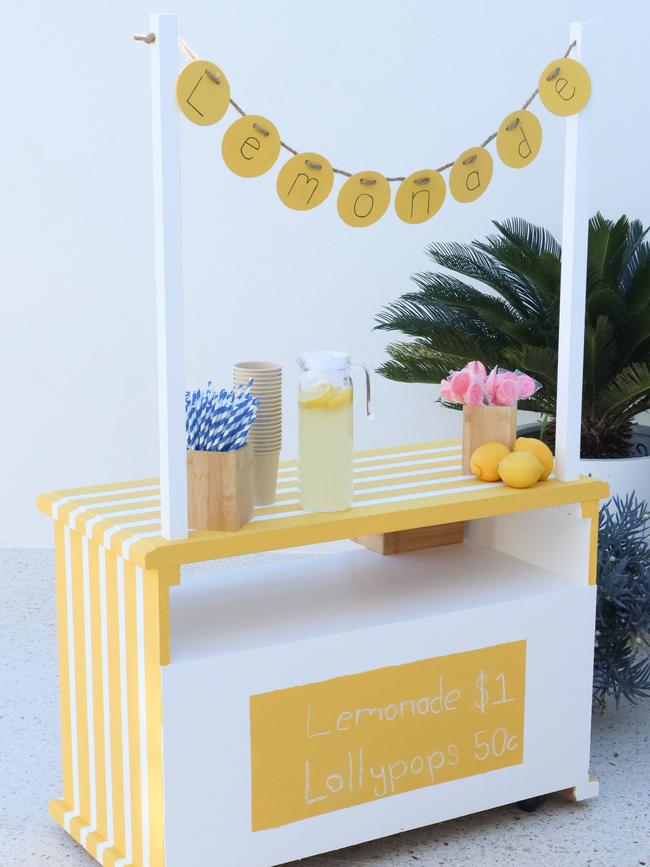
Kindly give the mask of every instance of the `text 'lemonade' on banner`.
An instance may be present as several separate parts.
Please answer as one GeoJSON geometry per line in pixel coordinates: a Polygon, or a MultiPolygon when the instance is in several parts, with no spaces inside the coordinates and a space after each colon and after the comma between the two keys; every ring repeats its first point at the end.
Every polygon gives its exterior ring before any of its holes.
{"type": "Polygon", "coordinates": [[[446,195],[446,186],[443,176],[436,170],[421,170],[411,173],[398,187],[395,198],[395,210],[399,218],[408,224],[418,224],[426,221],[436,214],[444,202],[446,195]]]}
{"type": "Polygon", "coordinates": [[[230,103],[230,88],[229,83],[223,71],[212,62],[203,60],[196,60],[186,65],[179,74],[176,84],[176,96],[178,105],[183,114],[194,123],[203,126],[211,125],[219,121],[225,113],[230,103]]]}
{"type": "Polygon", "coordinates": [[[589,100],[591,92],[591,82],[589,73],[579,61],[564,57],[554,61],[547,66],[542,73],[539,80],[539,95],[546,108],[553,113],[560,116],[569,116],[577,113],[583,109],[589,100]]]}
{"type": "MultiPolygon", "coordinates": [[[[281,168],[276,181],[278,196],[287,207],[302,211],[310,210],[321,204],[332,191],[335,171],[348,176],[337,196],[338,214],[346,224],[355,227],[370,226],[379,220],[387,210],[391,194],[389,180],[380,173],[367,171],[350,175],[345,169],[333,169],[328,160],[316,153],[299,153],[282,141],[275,126],[268,118],[247,114],[233,102],[234,107],[243,115],[227,129],[222,141],[222,156],[228,168],[241,177],[259,177],[273,167],[283,146],[294,155],[281,168]]],[[[540,76],[538,87],[524,104],[523,108],[508,115],[496,131],[486,138],[483,145],[465,150],[452,165],[448,185],[453,198],[462,203],[473,202],[485,192],[491,181],[494,161],[485,146],[496,138],[496,150],[502,162],[512,168],[522,168],[533,162],[541,149],[542,129],[538,118],[526,108],[538,93],[546,108],[557,115],[566,116],[579,112],[589,101],[591,90],[590,76],[582,64],[568,57],[577,44],[573,40],[564,56],[548,64],[540,76]]],[[[197,55],[180,39],[181,48],[193,59],[182,70],[177,78],[176,95],[179,107],[189,120],[203,126],[214,124],[223,117],[231,101],[229,83],[223,71],[210,61],[194,59],[197,55]]],[[[423,223],[436,214],[446,199],[446,184],[440,172],[450,166],[446,164],[439,170],[422,170],[411,173],[407,178],[391,177],[390,181],[401,181],[395,196],[395,211],[400,219],[409,224],[423,223]]]]}
{"type": "Polygon", "coordinates": [[[327,197],[331,191],[334,178],[331,164],[321,154],[306,152],[295,155],[282,166],[278,175],[276,187],[279,198],[287,206],[296,210],[310,210],[321,204],[327,197]]]}
{"type": "Polygon", "coordinates": [[[235,174],[246,178],[258,177],[271,169],[278,158],[281,145],[280,136],[276,127],[268,118],[255,115],[247,115],[238,119],[226,130],[222,142],[222,156],[227,167],[235,174]]]}
{"type": "Polygon", "coordinates": [[[451,169],[449,180],[449,186],[452,196],[461,203],[468,203],[476,200],[485,192],[491,180],[493,171],[493,161],[489,152],[483,147],[473,147],[463,152],[456,160],[451,169]]]}
{"type": "Polygon", "coordinates": [[[503,120],[497,133],[496,142],[497,153],[502,162],[508,166],[514,168],[524,167],[532,163],[540,151],[542,142],[542,128],[538,119],[533,113],[526,110],[520,110],[511,113],[503,120]]]}
{"type": "Polygon", "coordinates": [[[524,755],[524,723],[526,640],[522,640],[360,673],[250,697],[252,816],[253,832],[276,827],[337,810],[523,763],[524,755]]]}
{"type": "Polygon", "coordinates": [[[382,174],[372,171],[363,171],[355,174],[348,178],[339,191],[337,202],[337,207],[339,215],[344,222],[353,227],[364,227],[374,223],[384,215],[390,202],[391,192],[389,183],[382,174]]]}

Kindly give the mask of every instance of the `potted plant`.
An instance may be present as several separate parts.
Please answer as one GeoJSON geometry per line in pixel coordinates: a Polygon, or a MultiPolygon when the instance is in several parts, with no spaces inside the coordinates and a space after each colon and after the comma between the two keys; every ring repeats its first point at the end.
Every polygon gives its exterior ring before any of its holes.
{"type": "MultiPolygon", "coordinates": [[[[378,372],[396,381],[439,383],[452,370],[458,370],[478,356],[488,365],[524,370],[545,386],[530,398],[520,402],[519,408],[540,413],[539,433],[553,446],[556,386],[561,257],[561,247],[549,231],[517,218],[494,223],[498,233],[470,244],[441,242],[428,245],[427,255],[445,271],[414,274],[415,289],[386,306],[377,317],[377,329],[400,332],[411,339],[388,345],[388,358],[378,372]]],[[[614,222],[597,213],[590,221],[586,299],[584,373],[581,449],[583,472],[609,481],[614,495],[636,489],[642,499],[650,499],[650,429],[636,422],[638,415],[650,408],[650,249],[642,223],[624,216],[614,222]]]]}

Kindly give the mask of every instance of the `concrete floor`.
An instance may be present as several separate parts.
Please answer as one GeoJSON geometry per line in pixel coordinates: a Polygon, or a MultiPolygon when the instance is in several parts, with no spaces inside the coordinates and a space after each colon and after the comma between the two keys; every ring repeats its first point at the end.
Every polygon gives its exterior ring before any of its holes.
{"type": "MultiPolygon", "coordinates": [[[[554,796],[536,814],[525,815],[513,807],[505,807],[300,862],[301,867],[353,867],[371,865],[385,867],[469,865],[473,867],[512,865],[519,867],[633,867],[650,864],[650,702],[636,707],[624,705],[619,712],[612,708],[594,717],[592,770],[601,780],[601,796],[593,801],[575,805],[554,796]]],[[[26,550],[0,550],[0,867],[34,867],[45,864],[87,867],[96,863],[48,817],[47,801],[59,793],[58,710],[53,582],[53,558],[50,550],[26,550]]],[[[183,865],[187,867],[210,867],[206,865],[183,865]]]]}

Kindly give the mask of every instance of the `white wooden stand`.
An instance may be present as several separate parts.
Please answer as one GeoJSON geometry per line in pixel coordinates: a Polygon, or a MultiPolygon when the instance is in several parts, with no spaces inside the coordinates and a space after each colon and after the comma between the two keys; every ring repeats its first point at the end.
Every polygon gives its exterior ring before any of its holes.
{"type": "Polygon", "coordinates": [[[63,792],[49,804],[51,814],[100,864],[113,867],[265,867],[554,791],[570,791],[577,800],[598,793],[589,772],[589,755],[598,508],[608,486],[577,474],[581,384],[587,200],[582,117],[568,119],[557,432],[558,476],[522,491],[462,474],[460,442],[409,444],[354,455],[354,507],[338,514],[302,513],[297,496],[297,466],[285,461],[280,470],[276,505],[256,509],[252,521],[236,532],[187,531],[186,471],[184,443],[179,139],[172,87],[178,65],[175,16],[152,17],[152,50],[161,477],[50,493],[39,497],[39,507],[53,519],[55,533],[63,792]],[[263,567],[180,579],[183,564],[348,539],[396,538],[412,529],[456,544],[384,557],[368,550],[304,557],[263,567]]]}

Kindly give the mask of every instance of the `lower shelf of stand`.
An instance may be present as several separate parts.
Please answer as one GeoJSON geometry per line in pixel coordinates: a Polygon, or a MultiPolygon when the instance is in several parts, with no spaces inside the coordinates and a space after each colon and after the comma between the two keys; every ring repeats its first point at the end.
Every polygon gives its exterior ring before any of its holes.
{"type": "Polygon", "coordinates": [[[580,583],[567,576],[559,575],[503,553],[467,542],[436,549],[407,553],[387,559],[365,550],[308,556],[258,566],[188,576],[171,591],[171,656],[174,665],[196,659],[314,638],[442,614],[575,589],[580,583]]]}
{"type": "Polygon", "coordinates": [[[334,513],[307,513],[301,510],[298,494],[298,469],[295,460],[281,463],[276,504],[256,509],[251,521],[237,532],[191,531],[187,539],[167,540],[161,537],[160,488],[157,478],[51,492],[37,498],[41,510],[144,569],[161,569],[199,561],[464,521],[567,504],[596,501],[608,495],[608,485],[585,476],[571,483],[549,478],[527,490],[509,488],[500,483],[486,483],[461,473],[461,441],[449,440],[358,452],[354,457],[354,488],[352,509],[334,513]]]}

